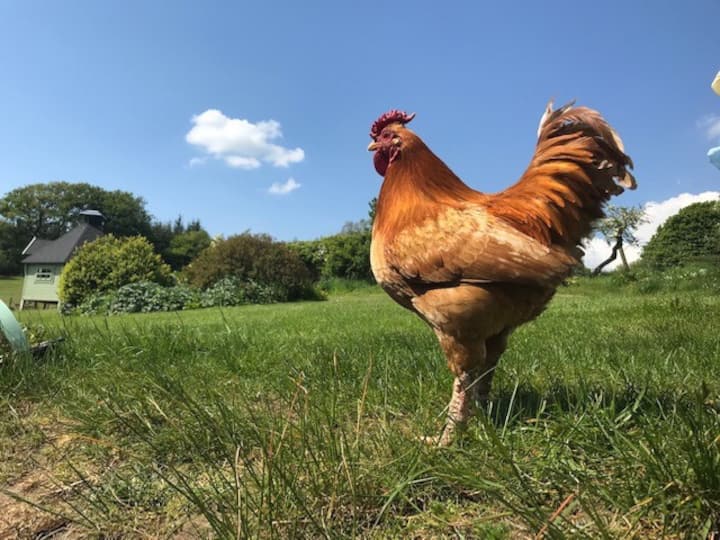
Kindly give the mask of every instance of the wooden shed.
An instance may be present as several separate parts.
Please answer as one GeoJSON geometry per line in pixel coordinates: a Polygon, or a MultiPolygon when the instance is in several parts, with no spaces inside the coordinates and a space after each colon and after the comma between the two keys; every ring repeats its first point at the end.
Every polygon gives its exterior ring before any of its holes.
{"type": "Polygon", "coordinates": [[[57,289],[59,277],[65,265],[70,259],[78,248],[87,242],[92,241],[103,235],[102,229],[103,217],[101,213],[95,210],[87,210],[80,212],[82,222],[56,240],[47,240],[34,237],[23,251],[24,277],[22,295],[20,306],[21,311],[28,303],[47,305],[52,304],[59,305],[59,299],[57,289]]]}

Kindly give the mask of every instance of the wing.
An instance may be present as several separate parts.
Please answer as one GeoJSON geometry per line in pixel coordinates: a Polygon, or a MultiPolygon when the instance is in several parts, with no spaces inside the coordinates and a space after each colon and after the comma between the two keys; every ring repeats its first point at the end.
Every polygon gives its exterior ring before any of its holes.
{"type": "Polygon", "coordinates": [[[384,259],[388,267],[403,276],[410,286],[446,287],[464,283],[509,283],[543,285],[555,285],[567,276],[577,260],[560,248],[545,245],[522,233],[479,206],[467,206],[463,208],[447,208],[415,227],[406,228],[384,245],[384,259]]]}

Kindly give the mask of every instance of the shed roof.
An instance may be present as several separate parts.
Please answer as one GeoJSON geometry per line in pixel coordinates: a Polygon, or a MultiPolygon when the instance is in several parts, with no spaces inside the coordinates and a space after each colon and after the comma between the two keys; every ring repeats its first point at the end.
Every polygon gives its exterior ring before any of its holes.
{"type": "Polygon", "coordinates": [[[53,241],[51,240],[44,239],[34,236],[28,244],[23,250],[21,254],[28,256],[37,251],[44,246],[53,241]]]}
{"type": "Polygon", "coordinates": [[[103,235],[102,231],[88,223],[81,223],[54,241],[46,241],[36,249],[32,249],[30,255],[21,261],[24,263],[40,263],[61,264],[67,262],[71,257],[76,249],[85,243],[94,240],[103,235]]]}

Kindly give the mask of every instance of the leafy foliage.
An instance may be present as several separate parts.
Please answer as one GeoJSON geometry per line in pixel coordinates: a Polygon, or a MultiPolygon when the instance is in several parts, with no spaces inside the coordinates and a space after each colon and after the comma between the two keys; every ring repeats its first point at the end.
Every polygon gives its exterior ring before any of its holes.
{"type": "Polygon", "coordinates": [[[601,233],[609,244],[616,240],[619,235],[626,244],[635,245],[638,243],[635,233],[637,227],[648,221],[642,208],[634,207],[622,207],[609,204],[606,209],[606,216],[597,223],[596,230],[601,233]]]}
{"type": "Polygon", "coordinates": [[[220,280],[204,291],[202,293],[200,301],[202,307],[229,306],[248,304],[266,304],[287,301],[286,291],[282,288],[261,284],[251,280],[242,283],[236,276],[230,276],[220,280]]]}
{"type": "Polygon", "coordinates": [[[642,254],[642,261],[655,268],[665,268],[681,265],[689,261],[700,259],[720,260],[720,201],[710,201],[692,204],[686,207],[670,218],[660,227],[645,247],[642,254]]]}
{"type": "Polygon", "coordinates": [[[371,281],[373,279],[370,263],[370,251],[371,235],[369,231],[361,232],[343,233],[311,241],[298,241],[287,244],[298,255],[309,269],[314,279],[323,282],[334,279],[345,279],[371,281]]]}
{"type": "Polygon", "coordinates": [[[121,190],[110,191],[85,183],[51,182],[27,185],[10,191],[0,201],[0,214],[16,226],[19,232],[27,236],[27,242],[33,236],[50,239],[56,238],[66,232],[79,221],[79,214],[82,210],[90,208],[100,211],[105,217],[105,231],[117,236],[146,235],[150,227],[150,216],[145,209],[145,202],[142,198],[121,190]]]}
{"type": "Polygon", "coordinates": [[[349,279],[372,280],[372,275],[369,258],[371,238],[370,232],[359,232],[361,233],[341,234],[326,238],[324,242],[326,253],[323,273],[323,277],[343,277],[349,279]]]}
{"type": "Polygon", "coordinates": [[[244,283],[252,282],[275,290],[278,297],[287,300],[294,300],[314,296],[310,272],[296,252],[289,249],[284,243],[275,242],[269,235],[254,235],[246,232],[217,242],[205,250],[184,270],[183,275],[191,285],[205,290],[224,278],[233,277],[244,283]]]}
{"type": "Polygon", "coordinates": [[[164,254],[164,258],[171,267],[176,270],[181,269],[187,265],[201,253],[205,249],[210,246],[211,242],[210,235],[204,230],[188,230],[173,237],[168,248],[164,254]]]}
{"type": "Polygon", "coordinates": [[[287,301],[285,289],[259,284],[253,281],[242,282],[233,275],[222,279],[204,291],[182,284],[169,287],[165,287],[157,283],[144,281],[124,285],[117,290],[91,296],[87,298],[75,308],[71,307],[65,310],[65,314],[76,313],[87,315],[107,315],[123,313],[140,313],[176,311],[199,308],[236,306],[246,304],[266,304],[287,301]]]}
{"type": "Polygon", "coordinates": [[[58,292],[61,300],[66,303],[77,305],[93,295],[106,293],[132,283],[149,281],[165,285],[172,283],[172,277],[170,269],[153,250],[152,246],[145,238],[137,236],[121,239],[111,235],[106,235],[81,247],[74,256],[65,266],[61,275],[58,292]]]}
{"type": "Polygon", "coordinates": [[[12,223],[6,220],[0,219],[0,275],[15,275],[21,273],[22,269],[19,255],[26,244],[26,238],[22,235],[18,235],[16,229],[12,223]]]}
{"type": "Polygon", "coordinates": [[[287,247],[295,253],[305,265],[309,272],[313,282],[317,282],[323,274],[326,252],[326,248],[321,240],[295,241],[287,243],[287,247]]]}
{"type": "Polygon", "coordinates": [[[0,268],[0,272],[15,273],[20,270],[21,252],[33,236],[51,240],[58,238],[78,223],[80,211],[90,208],[100,211],[105,217],[104,231],[119,236],[148,235],[150,231],[151,218],[145,208],[145,202],[142,198],[121,190],[110,191],[85,183],[51,182],[33,184],[14,189],[0,199],[0,214],[4,219],[0,228],[0,259],[4,260],[5,270],[0,268]]]}
{"type": "Polygon", "coordinates": [[[370,260],[371,231],[376,209],[377,199],[373,198],[369,203],[368,218],[355,222],[346,222],[339,234],[310,241],[297,241],[287,244],[291,249],[296,252],[308,268],[314,280],[320,280],[323,288],[328,284],[337,280],[359,280],[369,282],[373,282],[370,260]]]}
{"type": "Polygon", "coordinates": [[[596,225],[596,230],[602,234],[609,245],[614,244],[610,256],[599,264],[593,271],[593,275],[598,275],[606,265],[616,259],[618,253],[620,254],[622,263],[625,270],[629,270],[629,266],[623,248],[623,244],[637,245],[638,241],[635,235],[635,231],[639,225],[647,222],[643,208],[621,207],[612,205],[608,205],[605,218],[601,219],[596,225]]]}
{"type": "Polygon", "coordinates": [[[111,297],[108,308],[109,313],[147,312],[164,311],[177,311],[198,303],[198,293],[189,287],[181,285],[170,287],[163,287],[157,283],[144,281],[125,285],[117,290],[111,297]]]}
{"type": "Polygon", "coordinates": [[[174,222],[153,222],[148,239],[155,245],[156,252],[160,254],[166,263],[174,270],[180,270],[188,264],[203,250],[211,244],[211,237],[202,227],[199,220],[193,220],[186,225],[180,215],[174,222]]]}

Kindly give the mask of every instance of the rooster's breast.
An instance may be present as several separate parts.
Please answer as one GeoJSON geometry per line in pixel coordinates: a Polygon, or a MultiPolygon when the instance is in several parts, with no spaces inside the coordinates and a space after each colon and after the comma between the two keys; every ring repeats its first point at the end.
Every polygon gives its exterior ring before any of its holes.
{"type": "Polygon", "coordinates": [[[386,256],[386,244],[382,235],[374,231],[371,243],[370,256],[371,268],[374,276],[377,282],[385,292],[389,294],[396,302],[410,310],[415,311],[412,305],[412,299],[415,295],[403,276],[394,268],[388,264],[386,256]]]}

